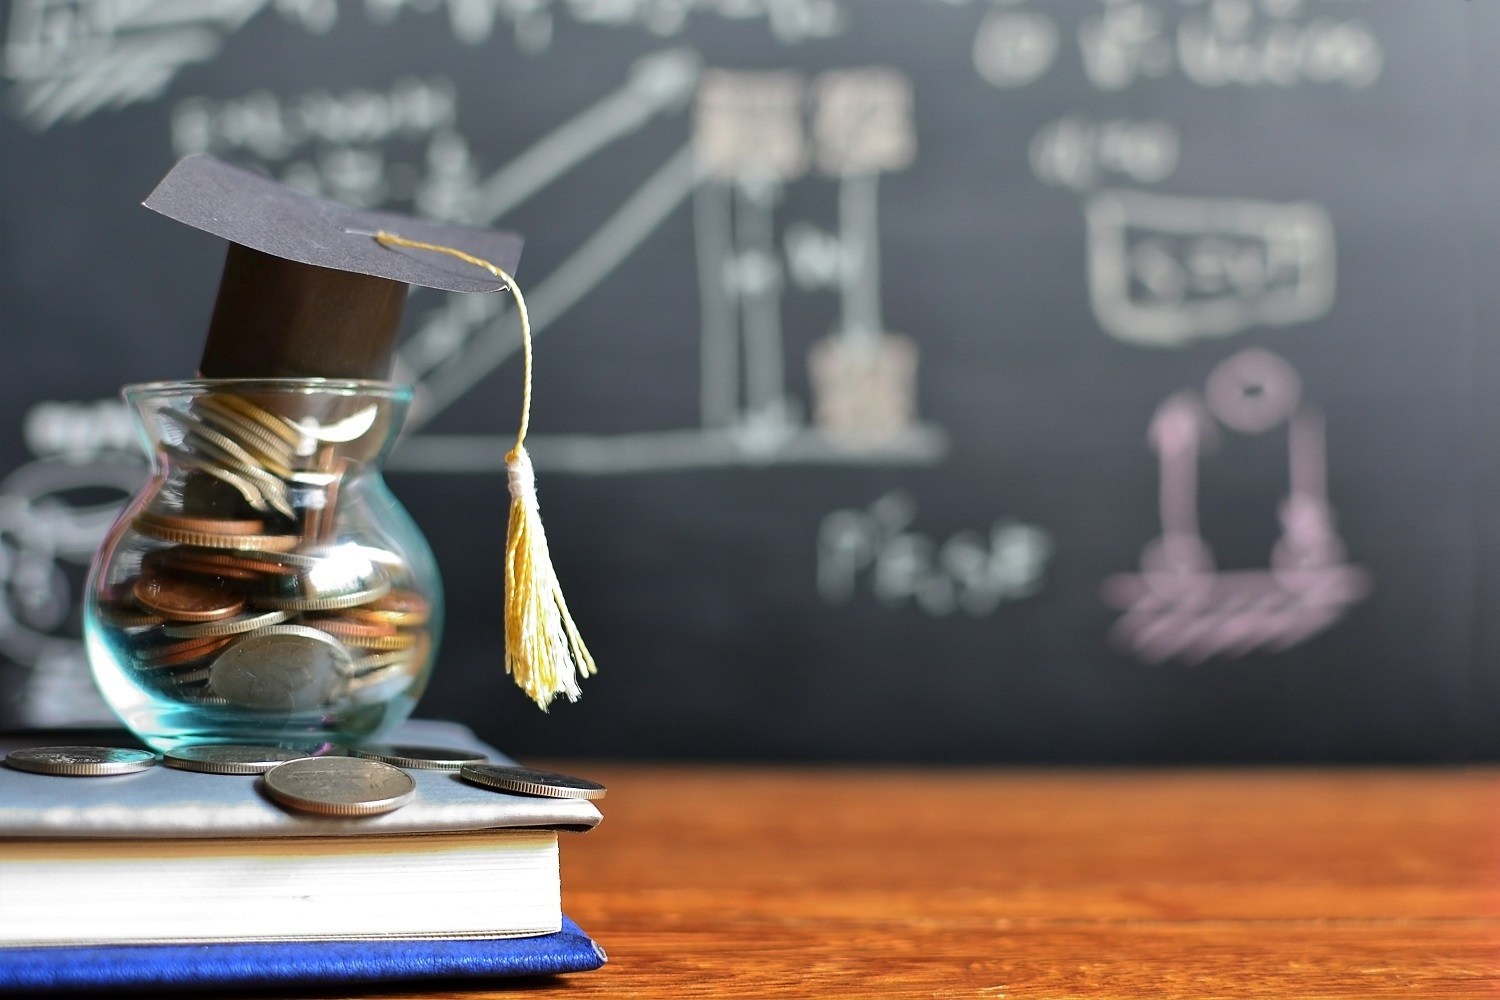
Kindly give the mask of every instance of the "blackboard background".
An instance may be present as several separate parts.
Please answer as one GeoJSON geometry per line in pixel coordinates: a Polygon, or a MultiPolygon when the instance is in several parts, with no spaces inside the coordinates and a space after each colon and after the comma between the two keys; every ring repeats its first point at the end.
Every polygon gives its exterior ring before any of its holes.
{"type": "MultiPolygon", "coordinates": [[[[949,453],[933,467],[751,466],[591,476],[543,472],[542,495],[559,574],[603,670],[580,703],[537,714],[499,669],[497,572],[505,518],[500,474],[392,473],[391,484],[430,536],[449,587],[449,634],[423,713],[459,718],[517,754],[948,760],[1416,760],[1492,756],[1500,749],[1494,617],[1500,551],[1496,326],[1500,76],[1483,64],[1500,39],[1500,21],[1484,4],[1305,1],[1304,17],[1357,18],[1379,37],[1386,62],[1372,86],[1198,87],[1175,73],[1104,93],[1083,73],[1073,31],[1098,3],[1045,5],[1064,33],[1055,66],[1029,86],[998,90],[977,74],[969,55],[987,3],[847,3],[836,37],[778,41],[765,19],[699,11],[670,39],[635,25],[586,24],[557,4],[549,48],[525,53],[502,27],[480,45],[457,42],[441,6],[380,21],[351,3],[322,34],[269,7],[226,36],[212,60],[181,68],[159,97],[38,128],[13,106],[0,121],[0,470],[31,462],[21,427],[38,401],[106,399],[123,383],[191,374],[222,261],[219,245],[136,206],[173,161],[171,111],[182,99],[386,88],[401,75],[453,80],[458,123],[475,161],[492,171],[619,85],[642,55],[681,45],[715,68],[821,70],[892,66],[911,79],[919,153],[911,167],[881,179],[885,324],[919,343],[918,412],[948,435],[949,453]],[[1157,468],[1145,432],[1156,406],[1239,350],[1258,345],[1289,359],[1327,418],[1330,494],[1351,561],[1371,571],[1375,590],[1328,630],[1290,650],[1150,666],[1111,647],[1101,581],[1134,568],[1156,525],[1157,468]],[[1324,317],[1168,349],[1127,344],[1104,333],[1087,299],[1082,197],[1033,176],[1026,146],[1042,126],[1066,114],[1170,121],[1183,138],[1179,165],[1159,192],[1322,204],[1338,233],[1337,301],[1324,317]],[[916,501],[916,530],[939,540],[1007,517],[1045,529],[1055,543],[1041,591],[979,618],[882,605],[863,584],[849,604],[830,605],[816,591],[818,525],[831,510],[862,507],[895,489],[916,501]]],[[[691,211],[681,207],[541,339],[534,421],[539,432],[603,434],[694,426],[698,420],[698,304],[691,211]]],[[[661,115],[517,207],[503,223],[528,235],[522,282],[548,274],[688,138],[686,111],[661,115]]],[[[1286,476],[1284,438],[1228,436],[1203,466],[1202,521],[1221,567],[1264,565],[1286,476]]],[[[424,429],[431,433],[503,433],[514,424],[517,368],[512,360],[424,429]]],[[[807,401],[806,350],[833,322],[834,298],[790,289],[783,304],[790,395],[807,401]]],[[[776,216],[833,225],[830,187],[792,184],[776,216]]],[[[33,671],[16,662],[2,672],[10,722],[24,719],[33,671]]],[[[1165,17],[1187,17],[1200,7],[1159,0],[1165,17]]],[[[414,295],[408,325],[439,301],[414,295]]]]}

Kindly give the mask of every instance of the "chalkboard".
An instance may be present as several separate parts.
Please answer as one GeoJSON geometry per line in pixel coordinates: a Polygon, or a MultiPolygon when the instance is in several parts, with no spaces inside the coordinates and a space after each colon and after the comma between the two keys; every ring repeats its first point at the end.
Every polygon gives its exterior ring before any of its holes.
{"type": "Polygon", "coordinates": [[[418,398],[389,479],[432,540],[449,589],[450,628],[423,712],[461,719],[515,753],[834,759],[1118,760],[1447,759],[1498,753],[1495,602],[1500,593],[1500,385],[1497,205],[1500,17],[1460,0],[529,0],[232,0],[200,5],[19,0],[6,7],[0,153],[0,721],[48,724],[98,715],[78,636],[77,597],[88,556],[144,468],[117,387],[192,374],[223,256],[218,243],[137,206],[177,156],[204,151],[348,203],[524,232],[521,272],[539,338],[533,449],[554,557],[574,611],[603,669],[579,702],[538,714],[502,673],[498,613],[505,496],[500,463],[518,411],[518,329],[504,297],[412,294],[399,361],[418,398]]]}

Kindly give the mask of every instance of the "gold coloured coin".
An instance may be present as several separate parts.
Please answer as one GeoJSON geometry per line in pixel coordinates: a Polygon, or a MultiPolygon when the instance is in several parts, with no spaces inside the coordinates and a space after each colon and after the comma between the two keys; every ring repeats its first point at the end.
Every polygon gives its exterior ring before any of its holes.
{"type": "Polygon", "coordinates": [[[296,535],[224,535],[175,530],[152,525],[143,525],[137,522],[136,526],[141,532],[159,540],[184,545],[224,550],[276,553],[287,552],[297,547],[302,540],[296,535]]]}
{"type": "Polygon", "coordinates": [[[412,777],[400,769],[378,761],[351,757],[308,757],[281,764],[265,773],[261,779],[265,792],[279,804],[299,811],[330,816],[367,816],[383,814],[401,807],[415,797],[416,785],[412,777]]]}
{"type": "Polygon", "coordinates": [[[304,435],[286,419],[273,414],[242,396],[232,393],[222,392],[199,398],[201,400],[212,399],[215,404],[238,413],[254,421],[296,450],[301,447],[305,439],[304,435]]]}
{"type": "Polygon", "coordinates": [[[325,627],[326,623],[315,621],[307,621],[308,626],[327,632],[351,648],[381,651],[403,651],[411,649],[417,642],[417,636],[410,633],[398,633],[384,636],[352,635],[330,631],[325,627]]]}
{"type": "Polygon", "coordinates": [[[146,510],[137,515],[137,524],[148,524],[169,530],[221,535],[255,535],[264,533],[266,523],[259,519],[227,519],[171,515],[146,510]]]}
{"type": "Polygon", "coordinates": [[[234,440],[267,468],[283,477],[291,475],[290,461],[293,449],[283,440],[269,433],[258,424],[232,411],[206,404],[200,400],[196,408],[197,417],[220,432],[234,440]]]}

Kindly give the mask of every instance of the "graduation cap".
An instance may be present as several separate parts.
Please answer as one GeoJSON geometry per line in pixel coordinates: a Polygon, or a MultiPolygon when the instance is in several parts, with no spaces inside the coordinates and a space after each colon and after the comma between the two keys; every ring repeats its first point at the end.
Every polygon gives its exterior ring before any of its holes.
{"type": "Polygon", "coordinates": [[[579,680],[594,673],[596,667],[570,615],[552,564],[538,510],[533,467],[524,445],[531,410],[532,344],[525,300],[512,276],[523,241],[515,234],[451,225],[437,225],[398,215],[361,211],[311,196],[204,155],[180,160],[145,201],[145,207],[231,242],[199,371],[204,378],[389,378],[394,342],[409,284],[459,292],[509,291],[515,299],[523,346],[522,414],[515,447],[505,456],[511,500],[505,555],[505,668],[543,709],[559,693],[576,700],[579,680]]]}
{"type": "Polygon", "coordinates": [[[371,237],[380,232],[397,232],[406,240],[452,248],[513,273],[524,241],[516,234],[455,225],[438,225],[395,214],[358,210],[299,191],[203,154],[180,160],[144,202],[145,208],[230,241],[199,371],[203,377],[310,377],[388,379],[393,350],[409,284],[456,292],[495,292],[507,287],[498,277],[455,256],[381,244],[371,237]]]}

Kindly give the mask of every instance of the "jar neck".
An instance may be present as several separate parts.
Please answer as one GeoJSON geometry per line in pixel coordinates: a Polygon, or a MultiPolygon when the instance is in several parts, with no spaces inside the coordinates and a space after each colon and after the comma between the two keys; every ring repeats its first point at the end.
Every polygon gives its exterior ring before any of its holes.
{"type": "Polygon", "coordinates": [[[340,472],[355,474],[367,468],[379,468],[397,439],[411,396],[410,388],[381,382],[310,379],[208,379],[129,386],[124,391],[151,452],[163,460],[187,461],[184,452],[201,459],[223,462],[229,469],[259,468],[282,479],[316,482],[318,477],[340,472]]]}

